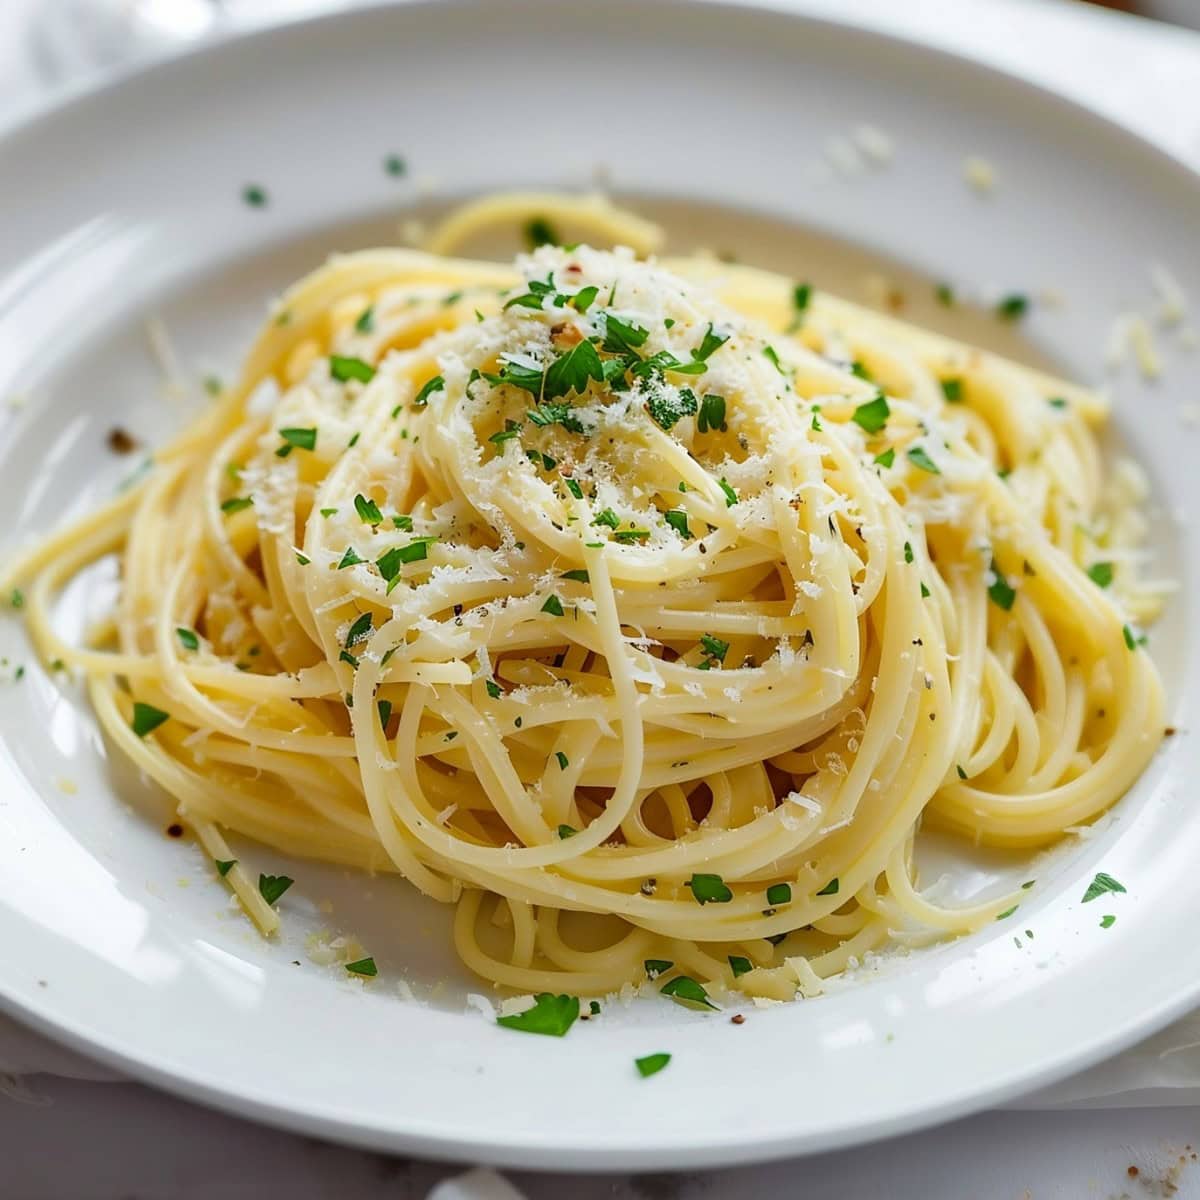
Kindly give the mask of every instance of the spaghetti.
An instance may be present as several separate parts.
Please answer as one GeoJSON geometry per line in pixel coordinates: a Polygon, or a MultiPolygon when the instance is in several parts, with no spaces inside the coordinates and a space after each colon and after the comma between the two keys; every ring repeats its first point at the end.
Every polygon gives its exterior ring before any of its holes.
{"type": "MultiPolygon", "coordinates": [[[[118,749],[162,786],[264,933],[279,916],[223,839],[229,829],[295,854],[403,876],[428,895],[457,906],[453,937],[462,960],[482,977],[517,990],[600,994],[657,974],[778,999],[811,994],[866,951],[978,929],[1014,904],[1011,894],[951,910],[922,894],[912,850],[921,825],[998,846],[1041,847],[1115,803],[1142,771],[1164,732],[1162,688],[1134,624],[1154,618],[1158,597],[1137,579],[1138,515],[1129,472],[1106,476],[1095,438],[1106,412],[1096,395],[750,268],[545,245],[508,267],[394,249],[338,257],[291,289],[258,339],[239,384],[163,451],[138,485],[28,554],[12,568],[39,651],[82,672],[98,717],[118,749]],[[78,573],[113,553],[122,563],[120,603],[92,647],[69,646],[51,627],[56,594],[78,573]]],[[[559,224],[599,219],[608,235],[647,248],[654,231],[602,206],[539,200],[559,224]]],[[[438,235],[442,252],[496,217],[524,211],[511,198],[477,205],[438,235]]]]}

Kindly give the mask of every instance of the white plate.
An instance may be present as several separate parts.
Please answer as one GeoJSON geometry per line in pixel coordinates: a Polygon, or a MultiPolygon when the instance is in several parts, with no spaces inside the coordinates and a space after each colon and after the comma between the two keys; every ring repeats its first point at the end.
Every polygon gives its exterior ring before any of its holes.
{"type": "MultiPolygon", "coordinates": [[[[873,253],[964,287],[1063,292],[1063,307],[1036,306],[1024,332],[1076,377],[1096,380],[1110,318],[1132,304],[1150,305],[1147,261],[1160,258],[1200,297],[1200,186],[1187,172],[1112,127],[1044,93],[942,55],[764,7],[692,2],[417,0],[258,35],[146,71],[47,114],[0,141],[0,394],[25,394],[27,406],[0,412],[0,496],[16,543],[85,508],[134,465],[103,448],[115,422],[155,442],[203,400],[166,400],[144,346],[142,317],[160,313],[192,374],[234,363],[270,293],[331,250],[386,239],[427,180],[445,197],[516,185],[581,186],[607,166],[617,189],[653,198],[685,197],[759,215],[743,222],[717,212],[674,220],[676,247],[707,240],[851,292],[873,253]],[[884,127],[897,145],[892,166],[824,179],[827,143],[866,120],[884,127]],[[973,152],[994,161],[1000,182],[987,198],[963,184],[962,157],[973,152]],[[240,192],[251,181],[269,190],[267,208],[247,208],[240,192]],[[390,152],[404,154],[411,173],[396,181],[380,165],[390,152]],[[821,238],[781,235],[767,217],[818,230],[821,238]],[[858,246],[839,260],[828,238],[858,246]]],[[[135,1075],[250,1116],[379,1148],[528,1165],[600,1169],[724,1164],[838,1146],[959,1115],[1077,1069],[1150,1032],[1200,998],[1200,828],[1186,781],[1200,774],[1194,738],[1173,738],[1105,828],[1046,867],[1019,917],[823,999],[750,1014],[743,1026],[662,1003],[609,1010],[562,1040],[513,1035],[465,1008],[445,952],[445,914],[412,898],[406,887],[296,863],[285,939],[268,947],[237,917],[193,848],[165,838],[166,808],[106,757],[80,698],[35,671],[0,689],[0,986],[4,1007],[53,1035],[135,1075]],[[381,963],[381,978],[362,988],[307,960],[304,933],[322,926],[363,937],[381,963]],[[1094,870],[1114,873],[1130,890],[1105,905],[1079,903],[1094,870]],[[449,981],[432,1004],[401,1003],[397,979],[423,986],[443,973],[449,981]],[[668,1070],[643,1082],[631,1060],[658,1049],[674,1054],[668,1070]]],[[[1116,382],[1118,432],[1150,468],[1165,515],[1196,506],[1198,442],[1176,411],[1194,400],[1197,359],[1168,348],[1166,377],[1149,387],[1126,372],[1116,382]]],[[[1189,631],[1200,624],[1197,528],[1164,515],[1155,525],[1166,564],[1183,586],[1152,639],[1183,729],[1194,705],[1189,631]]],[[[909,282],[912,316],[942,323],[925,283],[909,282]]],[[[15,622],[2,622],[0,654],[26,655],[15,622]]],[[[79,612],[103,600],[94,588],[75,597],[79,612]]]]}

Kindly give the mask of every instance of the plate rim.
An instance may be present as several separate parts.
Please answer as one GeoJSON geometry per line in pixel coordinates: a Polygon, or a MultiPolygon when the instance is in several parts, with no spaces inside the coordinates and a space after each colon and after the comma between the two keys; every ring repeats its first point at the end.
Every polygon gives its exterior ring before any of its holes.
{"type": "MultiPolygon", "coordinates": [[[[935,1103],[918,1103],[890,1117],[818,1134],[798,1132],[747,1142],[740,1136],[688,1144],[679,1141],[595,1146],[544,1138],[523,1143],[493,1140],[482,1134],[465,1135],[352,1121],[311,1107],[297,1107],[215,1084],[198,1074],[159,1065],[66,1018],[58,1019],[12,995],[0,977],[0,1010],[59,1044],[184,1099],[293,1132],[323,1137],[368,1149],[413,1153],[440,1161],[472,1160],[498,1166],[540,1170],[582,1169],[606,1173],[654,1169],[733,1166],[835,1150],[909,1133],[1000,1105],[1110,1057],[1163,1028],[1200,1001],[1200,977],[1118,1029],[1026,1069],[1013,1069],[1007,1081],[981,1091],[962,1090],[935,1103]]],[[[730,22],[747,9],[859,41],[868,46],[965,69],[1033,98],[1130,152],[1155,161],[1200,200],[1200,170],[1169,148],[1157,144],[1117,120],[1022,74],[895,30],[875,28],[854,17],[841,18],[808,10],[804,0],[655,0],[660,7],[684,11],[700,6],[723,14],[730,22]]],[[[218,58],[230,49],[290,36],[310,38],[324,27],[383,11],[473,9],[483,2],[520,9],[560,7],[564,0],[362,0],[345,8],[307,13],[293,21],[257,24],[71,85],[19,112],[14,120],[0,127],[0,163],[16,141],[40,135],[44,128],[85,106],[130,89],[185,62],[218,58]]],[[[574,7],[586,7],[587,0],[568,0],[574,7]]]]}

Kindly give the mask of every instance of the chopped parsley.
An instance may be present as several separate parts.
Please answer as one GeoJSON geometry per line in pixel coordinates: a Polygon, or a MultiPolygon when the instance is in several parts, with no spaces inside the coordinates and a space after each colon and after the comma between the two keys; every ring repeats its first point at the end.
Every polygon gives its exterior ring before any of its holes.
{"type": "Polygon", "coordinates": [[[220,507],[222,512],[228,514],[236,513],[244,510],[252,506],[254,500],[250,497],[232,497],[222,502],[220,507]]]}
{"type": "Polygon", "coordinates": [[[706,394],[701,401],[697,421],[697,431],[702,434],[711,431],[726,431],[726,402],[724,397],[714,394],[706,394]]]}
{"type": "Polygon", "coordinates": [[[412,540],[408,545],[391,548],[376,560],[376,565],[384,579],[390,583],[398,578],[400,566],[426,560],[428,556],[428,546],[437,540],[435,535],[412,540]]]}
{"type": "Polygon", "coordinates": [[[365,560],[360,557],[352,546],[348,546],[343,556],[339,561],[336,569],[340,570],[358,564],[363,563],[365,560]]]}
{"type": "Polygon", "coordinates": [[[373,957],[366,957],[354,962],[345,964],[346,971],[351,974],[364,977],[375,977],[378,973],[377,967],[373,957]]]}
{"type": "Polygon", "coordinates": [[[1111,914],[1106,914],[1101,918],[1100,925],[1101,929],[1109,929],[1116,921],[1116,916],[1111,914]]]}
{"type": "Polygon", "coordinates": [[[570,432],[586,434],[585,428],[568,403],[560,402],[556,403],[544,403],[527,411],[526,415],[533,424],[542,428],[555,424],[559,424],[570,432]]]}
{"type": "Polygon", "coordinates": [[[579,394],[585,391],[590,380],[603,383],[605,377],[603,367],[595,346],[589,340],[582,340],[569,351],[554,361],[545,373],[544,394],[546,398],[552,400],[572,392],[579,394]]]}
{"type": "Polygon", "coordinates": [[[569,765],[569,760],[567,755],[561,751],[555,751],[555,757],[561,770],[566,770],[569,765]]]}
{"type": "Polygon", "coordinates": [[[333,379],[340,382],[347,382],[351,380],[356,380],[365,384],[369,382],[375,376],[375,368],[360,358],[348,356],[330,355],[330,374],[333,379]]]}
{"type": "Polygon", "coordinates": [[[151,732],[159,727],[169,719],[170,714],[151,705],[140,701],[135,701],[133,705],[131,729],[138,738],[144,738],[151,732]]]}
{"type": "Polygon", "coordinates": [[[671,1053],[659,1052],[635,1059],[635,1065],[640,1077],[646,1078],[656,1074],[667,1066],[671,1060],[671,1053]]]}
{"type": "Polygon", "coordinates": [[[542,368],[529,360],[523,361],[513,356],[502,355],[500,360],[501,364],[499,373],[482,373],[482,377],[494,386],[509,385],[526,391],[535,397],[541,396],[544,374],[542,368]]]}
{"type": "Polygon", "coordinates": [[[935,296],[939,304],[945,307],[953,307],[956,300],[955,294],[953,288],[948,284],[944,283],[940,283],[935,286],[935,296]]]}
{"type": "Polygon", "coordinates": [[[363,522],[375,527],[382,523],[383,516],[376,502],[358,493],[353,501],[357,514],[363,522]]]}
{"type": "Polygon", "coordinates": [[[218,873],[222,878],[226,877],[238,860],[213,860],[218,873]]]}
{"type": "Polygon", "coordinates": [[[798,313],[803,313],[809,307],[812,289],[810,284],[806,282],[794,286],[793,291],[793,306],[798,313]]]}
{"type": "Polygon", "coordinates": [[[406,172],[406,164],[404,159],[398,155],[394,154],[390,154],[384,158],[383,163],[384,169],[387,174],[393,177],[398,177],[403,176],[406,172]]]}
{"type": "Polygon", "coordinates": [[[568,824],[560,824],[557,828],[557,833],[560,840],[565,840],[576,835],[579,832],[575,828],[568,824]]]}
{"type": "Polygon", "coordinates": [[[995,577],[995,581],[988,587],[988,595],[990,600],[1005,611],[1011,611],[1016,595],[1015,590],[1010,586],[994,559],[991,565],[991,570],[995,577]]]}
{"type": "Polygon", "coordinates": [[[890,415],[890,408],[884,395],[881,391],[874,399],[856,407],[852,415],[852,419],[869,434],[877,434],[884,428],[890,415]]]}
{"type": "Polygon", "coordinates": [[[247,184],[242,191],[242,200],[249,207],[261,208],[266,206],[268,202],[268,194],[262,186],[255,184],[247,184]]]}
{"type": "Polygon", "coordinates": [[[1025,316],[1029,307],[1029,301],[1027,296],[1017,293],[1013,293],[1002,298],[995,306],[995,313],[998,318],[1005,321],[1014,322],[1025,316]]]}
{"type": "Polygon", "coordinates": [[[277,876],[260,873],[258,884],[260,894],[269,905],[273,904],[293,885],[294,880],[284,875],[277,876]]]}
{"type": "Polygon", "coordinates": [[[552,593],[545,601],[540,610],[541,612],[545,612],[557,617],[564,617],[564,609],[560,599],[552,593]]]}
{"type": "Polygon", "coordinates": [[[955,404],[963,402],[963,388],[961,378],[947,378],[940,381],[945,400],[949,403],[955,404]]]}
{"type": "Polygon", "coordinates": [[[873,462],[885,468],[889,468],[893,465],[895,457],[895,451],[894,447],[890,447],[875,457],[873,462]]]}
{"type": "Polygon", "coordinates": [[[1127,648],[1131,651],[1135,651],[1140,641],[1144,642],[1144,638],[1139,639],[1132,628],[1129,624],[1125,624],[1122,628],[1123,637],[1127,648]]]}
{"type": "Polygon", "coordinates": [[[835,877],[815,894],[819,896],[830,895],[838,895],[840,883],[838,877],[835,877]]]}
{"type": "Polygon", "coordinates": [[[519,437],[523,427],[521,423],[508,419],[505,424],[505,429],[497,432],[489,436],[488,441],[491,443],[499,446],[508,441],[519,437]]]}
{"type": "Polygon", "coordinates": [[[932,474],[941,474],[940,470],[929,456],[925,449],[919,446],[908,448],[906,455],[909,461],[919,469],[932,474]]]}
{"type": "Polygon", "coordinates": [[[561,574],[560,578],[567,580],[583,583],[587,583],[591,580],[587,569],[574,569],[561,574]]]}
{"type": "Polygon", "coordinates": [[[1088,903],[1106,893],[1126,893],[1126,888],[1112,876],[1103,872],[1098,872],[1088,887],[1082,899],[1082,903],[1088,903]]]}
{"type": "Polygon", "coordinates": [[[583,499],[583,493],[582,488],[578,482],[572,478],[567,477],[564,481],[569,492],[577,499],[583,499]]]}
{"type": "Polygon", "coordinates": [[[485,686],[488,696],[493,699],[501,698],[502,690],[498,684],[493,680],[486,680],[485,686]]]}
{"type": "Polygon", "coordinates": [[[903,550],[904,560],[908,565],[914,562],[914,553],[911,543],[906,541],[903,550]]]}
{"type": "Polygon", "coordinates": [[[1065,409],[1068,405],[1068,401],[1062,397],[1051,397],[1047,399],[1048,406],[1058,409],[1065,409]]]}
{"type": "Polygon", "coordinates": [[[535,216],[527,222],[524,228],[524,235],[526,243],[530,250],[546,244],[555,245],[561,244],[557,232],[545,217],[535,216]]]}
{"type": "Polygon", "coordinates": [[[361,334],[368,334],[374,331],[374,318],[375,312],[374,305],[369,305],[359,316],[356,320],[354,325],[355,331],[361,334]]]}
{"type": "Polygon", "coordinates": [[[763,348],[763,354],[772,364],[781,375],[787,374],[786,370],[773,346],[768,345],[763,348]]]}
{"type": "Polygon", "coordinates": [[[697,398],[690,388],[681,388],[677,393],[664,391],[648,398],[646,402],[646,409],[653,420],[665,431],[670,431],[678,421],[684,417],[695,415],[698,407],[697,398]]]}
{"type": "Polygon", "coordinates": [[[743,956],[729,955],[728,960],[734,979],[739,978],[740,976],[750,972],[753,968],[751,961],[747,958],[743,956]]]}
{"type": "Polygon", "coordinates": [[[377,700],[377,709],[381,728],[385,729],[390,720],[392,712],[392,702],[384,699],[377,700]]]}
{"type": "Polygon", "coordinates": [[[770,886],[767,890],[766,895],[768,905],[774,906],[790,902],[792,898],[792,890],[790,885],[786,883],[782,883],[770,886]]]}
{"type": "Polygon", "coordinates": [[[620,524],[620,519],[611,509],[606,508],[596,515],[592,522],[593,525],[603,525],[615,530],[619,528],[620,524]]]}
{"type": "Polygon", "coordinates": [[[999,921],[1008,918],[1016,912],[1019,905],[1013,905],[1013,906],[997,914],[996,920],[999,921]]]}
{"type": "Polygon", "coordinates": [[[523,1012],[497,1018],[497,1024],[507,1028],[524,1032],[560,1037],[566,1034],[579,1015],[580,1006],[578,998],[573,996],[542,993],[536,996],[534,1005],[523,1012]]]}
{"type": "Polygon", "coordinates": [[[443,376],[437,374],[425,382],[414,398],[413,407],[418,408],[426,406],[429,398],[433,393],[444,390],[445,384],[443,376]]]}
{"type": "Polygon", "coordinates": [[[372,615],[369,611],[360,615],[351,625],[347,633],[345,644],[347,650],[363,641],[370,635],[373,626],[372,615]]]}
{"type": "Polygon", "coordinates": [[[721,335],[715,332],[713,324],[710,322],[698,348],[693,351],[693,362],[706,362],[712,354],[729,340],[730,334],[721,335]]]}
{"type": "Polygon", "coordinates": [[[670,960],[647,959],[643,962],[644,969],[649,979],[653,980],[669,972],[674,966],[674,962],[670,960]]]}
{"type": "Polygon", "coordinates": [[[723,476],[718,482],[726,501],[726,507],[731,507],[737,503],[739,498],[737,493],[728,483],[723,476]]]}
{"type": "Polygon", "coordinates": [[[729,651],[729,643],[706,633],[700,636],[700,645],[706,657],[722,664],[729,651]]]}
{"type": "Polygon", "coordinates": [[[678,976],[663,985],[660,990],[661,994],[670,996],[677,1001],[686,1005],[703,1007],[718,1012],[717,1006],[711,1001],[702,985],[690,977],[686,976],[678,976]]]}
{"type": "Polygon", "coordinates": [[[666,511],[663,516],[666,523],[684,540],[690,540],[692,536],[688,521],[688,514],[684,509],[666,511]]]}
{"type": "Polygon", "coordinates": [[[633,322],[625,322],[610,312],[604,314],[604,336],[602,347],[607,352],[627,356],[647,341],[649,331],[633,322]]]}
{"type": "Polygon", "coordinates": [[[199,649],[199,639],[196,633],[192,629],[185,627],[177,627],[175,631],[180,642],[186,650],[195,651],[199,649]]]}
{"type": "Polygon", "coordinates": [[[868,382],[874,382],[874,378],[872,374],[865,364],[859,360],[855,360],[851,362],[849,369],[851,374],[868,382]]]}
{"type": "Polygon", "coordinates": [[[701,905],[712,902],[717,903],[724,903],[729,902],[734,898],[731,890],[724,882],[720,875],[705,873],[694,873],[685,885],[691,889],[694,899],[701,905]]]}
{"type": "Polygon", "coordinates": [[[1092,581],[1102,588],[1110,587],[1113,577],[1113,568],[1111,562],[1096,562],[1087,568],[1087,574],[1092,581]]]}

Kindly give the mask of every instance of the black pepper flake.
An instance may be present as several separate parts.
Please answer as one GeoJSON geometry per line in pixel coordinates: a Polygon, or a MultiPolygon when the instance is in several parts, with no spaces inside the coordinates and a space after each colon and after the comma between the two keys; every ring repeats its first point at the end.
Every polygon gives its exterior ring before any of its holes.
{"type": "Polygon", "coordinates": [[[129,454],[138,448],[140,442],[124,429],[118,426],[111,429],[107,436],[107,447],[115,454],[129,454]]]}
{"type": "Polygon", "coordinates": [[[183,826],[178,823],[172,823],[166,828],[166,832],[169,837],[176,838],[182,838],[184,831],[183,826]]]}

